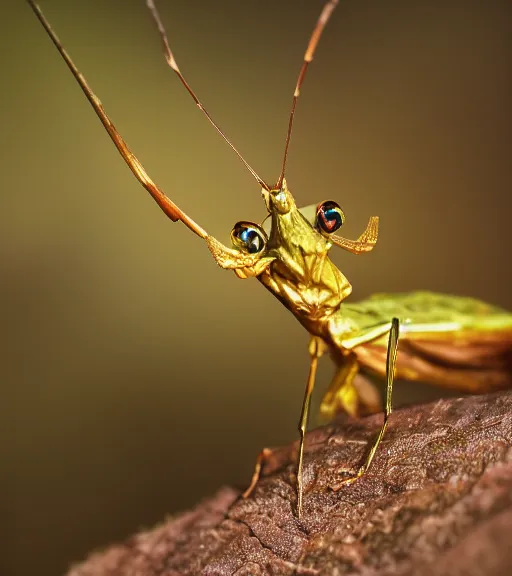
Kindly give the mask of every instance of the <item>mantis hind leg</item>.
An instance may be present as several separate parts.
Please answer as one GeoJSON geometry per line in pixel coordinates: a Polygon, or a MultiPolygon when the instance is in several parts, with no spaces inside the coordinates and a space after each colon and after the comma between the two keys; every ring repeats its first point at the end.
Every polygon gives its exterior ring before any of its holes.
{"type": "Polygon", "coordinates": [[[326,421],[330,421],[340,412],[345,412],[354,417],[365,414],[378,412],[382,410],[380,395],[371,382],[359,374],[359,364],[355,353],[351,351],[342,356],[341,361],[330,385],[322,400],[320,407],[321,418],[326,421]]]}
{"type": "Polygon", "coordinates": [[[384,417],[384,421],[380,430],[369,452],[363,465],[360,467],[355,476],[349,478],[342,481],[337,485],[331,488],[336,491],[345,485],[349,485],[362,476],[370,466],[372,462],[378,447],[385,433],[389,418],[392,412],[392,394],[393,384],[396,367],[396,361],[399,333],[399,320],[394,318],[391,325],[388,342],[386,364],[386,400],[384,417]]]}

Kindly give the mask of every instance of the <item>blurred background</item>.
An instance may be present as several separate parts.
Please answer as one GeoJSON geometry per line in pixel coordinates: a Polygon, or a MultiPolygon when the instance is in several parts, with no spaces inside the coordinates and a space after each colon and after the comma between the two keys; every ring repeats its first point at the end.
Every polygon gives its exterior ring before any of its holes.
{"type": "MultiPolygon", "coordinates": [[[[126,167],[72,77],[26,3],[10,1],[0,7],[2,70],[1,108],[0,283],[1,340],[0,345],[0,574],[60,574],[91,551],[187,508],[225,484],[247,486],[259,449],[293,441],[308,371],[307,334],[288,311],[255,280],[242,281],[216,266],[203,242],[185,228],[166,219],[126,167]]],[[[375,292],[425,289],[469,295],[512,309],[510,247],[512,112],[512,4],[507,0],[410,1],[346,0],[339,5],[323,36],[299,101],[286,176],[299,206],[334,198],[347,213],[346,236],[356,239],[372,214],[382,217],[378,249],[359,258],[337,249],[331,256],[354,286],[353,300],[375,292]]],[[[164,60],[159,38],[142,0],[40,0],[43,10],[134,152],[171,198],[212,234],[227,243],[232,225],[239,219],[260,220],[266,215],[257,184],[199,112],[164,60]]],[[[323,1],[160,0],[159,5],[179,66],[212,115],[258,173],[273,184],[279,173],[291,99],[303,52],[323,1]]],[[[438,397],[440,391],[405,383],[397,386],[396,405],[438,397]]],[[[316,406],[334,368],[328,358],[320,366],[316,406]]]]}

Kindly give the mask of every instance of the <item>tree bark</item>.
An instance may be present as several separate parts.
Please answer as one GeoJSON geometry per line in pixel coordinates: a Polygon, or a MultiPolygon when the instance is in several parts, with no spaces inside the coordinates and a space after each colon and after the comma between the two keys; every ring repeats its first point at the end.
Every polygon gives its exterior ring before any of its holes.
{"type": "Polygon", "coordinates": [[[121,575],[154,576],[203,575],[207,576],[318,575],[336,575],[495,576],[512,575],[512,392],[442,400],[435,403],[398,410],[392,414],[388,429],[369,471],[352,485],[333,490],[340,481],[357,470],[382,421],[382,414],[359,420],[343,418],[328,426],[314,430],[307,435],[304,475],[305,492],[303,516],[299,522],[294,513],[296,497],[294,455],[298,444],[275,450],[264,467],[263,474],[252,496],[245,501],[234,488],[223,488],[213,497],[189,511],[92,556],[85,562],[72,568],[68,576],[102,576],[121,575]]]}

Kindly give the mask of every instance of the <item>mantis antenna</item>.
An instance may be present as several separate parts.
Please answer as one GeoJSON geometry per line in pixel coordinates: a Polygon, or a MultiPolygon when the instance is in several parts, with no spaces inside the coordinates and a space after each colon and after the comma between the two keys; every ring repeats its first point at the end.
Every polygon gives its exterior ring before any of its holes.
{"type": "Polygon", "coordinates": [[[329,0],[325,5],[319,17],[316,25],[311,36],[305,53],[304,58],[298,77],[293,97],[286,139],[282,168],[279,178],[276,184],[276,189],[280,189],[282,185],[285,174],[286,165],[289,146],[292,130],[295,111],[298,98],[300,94],[300,90],[306,74],[309,64],[313,59],[314,54],[324,28],[338,3],[338,0],[329,0]]]}
{"type": "MultiPolygon", "coordinates": [[[[286,139],[282,170],[275,188],[280,189],[283,182],[296,105],[309,63],[313,60],[314,54],[324,28],[328,21],[339,0],[328,0],[321,13],[309,41],[298,77],[293,97],[286,139]]],[[[198,107],[204,114],[212,125],[236,154],[257,181],[265,190],[270,191],[270,187],[263,181],[241,155],[233,144],[214,121],[202,104],[182,74],[171,50],[165,29],[156,7],[154,0],[146,0],[147,5],[155,21],[162,40],[166,61],[171,68],[178,76],[180,80],[198,107]]]]}
{"type": "Polygon", "coordinates": [[[168,64],[177,75],[197,106],[203,113],[214,128],[222,137],[239,158],[260,185],[265,190],[270,191],[270,187],[264,182],[247,162],[229,139],[214,121],[208,112],[204,107],[182,74],[175,59],[170,47],[165,29],[153,0],[146,0],[146,3],[154,19],[161,37],[164,49],[165,57],[168,64]]]}

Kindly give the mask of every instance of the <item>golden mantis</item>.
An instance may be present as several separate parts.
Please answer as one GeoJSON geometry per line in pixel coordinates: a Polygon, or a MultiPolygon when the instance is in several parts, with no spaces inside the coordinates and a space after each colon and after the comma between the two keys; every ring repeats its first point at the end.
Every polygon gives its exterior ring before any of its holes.
{"type": "MultiPolygon", "coordinates": [[[[289,309],[310,334],[310,367],[299,424],[300,437],[296,475],[297,495],[296,512],[301,517],[304,507],[302,475],[305,438],[318,361],[323,354],[329,353],[337,365],[337,371],[321,404],[321,414],[330,418],[342,410],[354,415],[381,411],[381,403],[372,385],[360,373],[376,374],[385,378],[387,387],[383,424],[364,461],[352,477],[343,479],[335,489],[353,482],[362,476],[370,466],[384,434],[392,409],[393,377],[424,381],[466,392],[475,392],[510,387],[512,383],[512,314],[474,299],[424,292],[393,295],[377,295],[359,303],[344,303],[353,288],[327,255],[334,244],[353,254],[362,254],[373,250],[378,238],[378,217],[371,217],[365,230],[357,240],[346,239],[338,234],[346,218],[338,203],[331,200],[298,209],[285,179],[286,165],[296,106],[307,70],[326,25],[339,0],[329,0],[325,3],[309,41],[294,91],[280,175],[273,187],[260,178],[210,116],[182,74],[171,50],[165,29],[153,0],[145,0],[160,34],[166,60],[203,114],[244,164],[260,187],[267,214],[262,224],[244,221],[236,223],[231,233],[231,248],[222,244],[173,203],[151,179],[114,126],[99,100],[73,62],[36,3],[28,0],[31,7],[74,76],[125,161],[135,176],[171,220],[180,221],[205,242],[217,264],[224,269],[231,270],[241,279],[255,277],[289,309]]],[[[254,488],[267,452],[263,451],[258,460],[252,483],[243,496],[248,497],[254,488]]]]}

